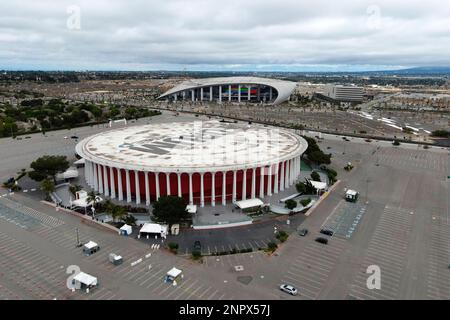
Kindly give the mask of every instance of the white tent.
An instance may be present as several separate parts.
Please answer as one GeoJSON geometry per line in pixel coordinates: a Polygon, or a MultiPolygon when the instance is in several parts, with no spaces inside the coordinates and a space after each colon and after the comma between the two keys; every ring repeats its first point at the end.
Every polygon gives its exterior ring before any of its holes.
{"type": "Polygon", "coordinates": [[[86,273],[82,272],[78,273],[73,279],[76,283],[84,284],[86,286],[93,286],[97,285],[97,278],[90,275],[86,273]]]}
{"type": "Polygon", "coordinates": [[[252,199],[251,199],[239,201],[235,202],[235,205],[241,209],[244,209],[256,207],[264,205],[264,204],[260,199],[256,198],[252,199]]]}
{"type": "Polygon", "coordinates": [[[321,182],[310,180],[311,184],[315,189],[319,191],[324,190],[327,188],[327,184],[325,182],[321,182]]]}
{"type": "Polygon", "coordinates": [[[79,174],[77,168],[71,167],[64,172],[56,175],[56,179],[61,180],[76,178],[77,178],[79,174]]]}
{"type": "MultiPolygon", "coordinates": [[[[71,202],[72,208],[77,207],[81,207],[83,208],[91,206],[93,203],[93,201],[89,202],[87,202],[88,197],[84,197],[84,198],[77,199],[71,202]]],[[[96,202],[102,202],[103,200],[101,197],[97,196],[96,197],[96,202]]]]}
{"type": "Polygon", "coordinates": [[[174,279],[178,277],[178,276],[182,274],[182,270],[178,269],[174,267],[167,272],[167,276],[168,276],[174,279]]]}
{"type": "Polygon", "coordinates": [[[120,229],[120,234],[130,235],[132,232],[132,227],[130,225],[124,224],[120,229]]]}
{"type": "Polygon", "coordinates": [[[168,232],[167,227],[166,225],[162,225],[153,223],[145,223],[138,233],[142,233],[159,234],[164,237],[167,233],[168,232]]]}
{"type": "Polygon", "coordinates": [[[89,250],[94,248],[98,246],[98,244],[92,241],[90,241],[84,245],[85,248],[89,250]]]}
{"type": "Polygon", "coordinates": [[[84,165],[85,163],[85,159],[83,158],[80,159],[74,162],[74,165],[84,165]]]}

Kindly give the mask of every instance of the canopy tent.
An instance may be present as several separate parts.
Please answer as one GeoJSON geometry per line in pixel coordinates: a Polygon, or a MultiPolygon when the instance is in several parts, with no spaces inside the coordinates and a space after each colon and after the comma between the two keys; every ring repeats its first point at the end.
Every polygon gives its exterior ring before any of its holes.
{"type": "Polygon", "coordinates": [[[63,180],[68,179],[77,178],[79,174],[77,168],[71,167],[64,172],[56,175],[56,179],[59,180],[63,180]]]}
{"type": "MultiPolygon", "coordinates": [[[[83,208],[91,206],[93,203],[93,201],[89,202],[87,201],[88,197],[84,197],[84,198],[77,199],[72,201],[71,204],[72,208],[77,207],[81,207],[83,208]]],[[[97,203],[103,201],[102,197],[96,196],[96,201],[97,203]]]]}
{"type": "Polygon", "coordinates": [[[196,214],[197,210],[197,206],[195,205],[188,205],[187,204],[186,209],[188,212],[188,213],[192,214],[196,214]]]}
{"type": "Polygon", "coordinates": [[[132,232],[132,227],[129,225],[125,224],[120,228],[120,232],[118,232],[122,235],[130,235],[132,232]]]}
{"type": "Polygon", "coordinates": [[[167,276],[168,276],[172,278],[176,278],[180,275],[182,274],[182,270],[178,269],[174,267],[167,272],[167,276]]]}
{"type": "Polygon", "coordinates": [[[241,209],[245,209],[252,208],[260,206],[263,206],[264,204],[261,200],[257,198],[252,198],[254,199],[243,200],[235,202],[235,205],[241,209]]]}
{"type": "Polygon", "coordinates": [[[92,249],[98,246],[98,244],[92,241],[90,241],[83,246],[87,249],[92,249]]]}
{"type": "Polygon", "coordinates": [[[85,159],[83,158],[80,159],[74,162],[74,165],[84,165],[85,163],[85,159]]]}
{"type": "Polygon", "coordinates": [[[90,275],[86,273],[82,272],[79,272],[73,279],[74,281],[89,287],[89,286],[93,286],[97,285],[97,278],[90,275]]]}
{"type": "Polygon", "coordinates": [[[140,229],[139,233],[153,234],[158,234],[162,236],[164,236],[166,235],[168,230],[166,225],[162,225],[153,223],[145,223],[141,229],[140,229]]]}
{"type": "Polygon", "coordinates": [[[310,180],[311,185],[317,190],[319,191],[324,190],[327,188],[327,184],[325,182],[321,182],[310,180]]]}

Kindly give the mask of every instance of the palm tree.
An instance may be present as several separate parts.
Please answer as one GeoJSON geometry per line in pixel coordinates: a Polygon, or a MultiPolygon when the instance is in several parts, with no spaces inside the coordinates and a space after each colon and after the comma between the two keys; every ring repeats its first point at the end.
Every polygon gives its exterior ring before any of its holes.
{"type": "Polygon", "coordinates": [[[87,200],[86,198],[87,203],[91,203],[92,201],[92,206],[95,207],[97,203],[97,196],[95,192],[96,191],[91,191],[88,193],[87,200]]]}
{"type": "MultiPolygon", "coordinates": [[[[98,199],[96,194],[95,191],[90,191],[86,199],[87,204],[92,203],[92,208],[94,208],[94,210],[92,210],[93,214],[93,219],[95,218],[94,211],[97,203],[97,199],[98,199]]],[[[86,210],[86,207],[85,208],[86,210]]]]}
{"type": "Polygon", "coordinates": [[[47,197],[49,196],[49,194],[55,191],[55,185],[53,181],[49,179],[44,179],[41,183],[41,189],[45,192],[47,197]]]}
{"type": "Polygon", "coordinates": [[[127,215],[127,213],[126,209],[121,206],[115,206],[112,212],[113,223],[114,221],[115,223],[117,219],[121,219],[127,215]]]}
{"type": "Polygon", "coordinates": [[[137,219],[133,216],[128,214],[125,216],[121,218],[123,219],[121,219],[124,223],[132,226],[136,226],[137,219]]]}

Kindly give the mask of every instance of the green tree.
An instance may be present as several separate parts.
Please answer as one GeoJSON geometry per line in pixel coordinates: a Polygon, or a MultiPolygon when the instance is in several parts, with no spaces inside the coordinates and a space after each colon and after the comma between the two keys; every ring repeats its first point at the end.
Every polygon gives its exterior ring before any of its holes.
{"type": "Polygon", "coordinates": [[[449,138],[450,136],[450,131],[444,130],[436,130],[431,133],[431,136],[436,137],[440,137],[449,138]]]}
{"type": "Polygon", "coordinates": [[[321,179],[319,173],[316,171],[312,171],[311,175],[310,175],[313,181],[319,181],[320,183],[321,179]]]}
{"type": "Polygon", "coordinates": [[[309,154],[308,155],[308,159],[318,164],[330,164],[331,162],[331,154],[326,154],[321,151],[322,150],[316,150],[318,151],[314,151],[309,154]]]}
{"type": "Polygon", "coordinates": [[[299,182],[296,184],[296,188],[297,192],[302,194],[306,193],[306,186],[303,182],[299,182]]]}
{"type": "Polygon", "coordinates": [[[157,222],[164,222],[170,225],[192,218],[186,209],[186,204],[184,199],[176,196],[163,196],[153,203],[153,210],[152,212],[154,217],[157,222]]]}
{"type": "Polygon", "coordinates": [[[41,181],[48,178],[52,178],[56,184],[56,174],[63,172],[69,168],[69,163],[66,158],[66,156],[51,156],[47,155],[42,157],[41,157],[36,160],[32,162],[30,166],[33,170],[28,173],[30,178],[36,181],[41,181]]]}
{"type": "Polygon", "coordinates": [[[97,200],[97,196],[95,192],[96,191],[90,191],[87,196],[87,200],[86,198],[87,203],[91,203],[92,201],[92,207],[96,207],[98,201],[97,200]]]}
{"type": "Polygon", "coordinates": [[[112,217],[114,222],[115,222],[124,218],[128,214],[125,208],[121,206],[114,206],[113,210],[112,211],[112,217]]]}
{"type": "Polygon", "coordinates": [[[295,200],[291,199],[290,199],[286,201],[285,202],[285,208],[292,210],[293,209],[296,207],[297,207],[297,202],[295,200]]]}
{"type": "Polygon", "coordinates": [[[137,220],[133,215],[128,214],[126,215],[125,216],[121,218],[122,222],[124,222],[124,223],[132,226],[136,226],[137,220]]]}

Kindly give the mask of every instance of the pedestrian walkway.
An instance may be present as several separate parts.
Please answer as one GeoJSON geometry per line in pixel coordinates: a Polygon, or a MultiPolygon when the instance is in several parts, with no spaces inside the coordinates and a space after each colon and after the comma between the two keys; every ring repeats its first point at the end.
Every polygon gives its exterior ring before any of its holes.
{"type": "Polygon", "coordinates": [[[57,227],[64,224],[63,220],[59,219],[43,213],[31,208],[6,198],[0,198],[0,218],[3,214],[3,218],[8,219],[8,217],[24,228],[34,227],[39,224],[42,224],[51,227],[57,227]]]}

